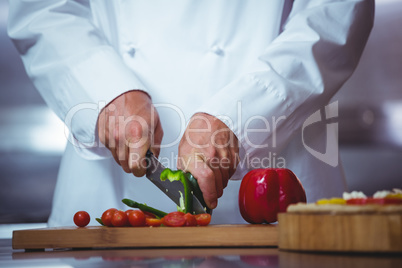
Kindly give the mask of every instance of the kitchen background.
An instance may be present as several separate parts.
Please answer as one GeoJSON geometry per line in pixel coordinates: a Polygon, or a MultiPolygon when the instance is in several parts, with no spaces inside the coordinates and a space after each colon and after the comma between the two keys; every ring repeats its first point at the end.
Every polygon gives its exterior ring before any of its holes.
{"type": "MultiPolygon", "coordinates": [[[[369,195],[380,189],[402,188],[402,28],[402,0],[377,0],[375,24],[368,43],[358,68],[352,77],[333,99],[339,101],[339,133],[340,151],[350,192],[359,189],[369,195]]],[[[60,160],[66,143],[63,124],[48,108],[26,75],[20,59],[6,32],[8,5],[7,0],[0,0],[0,160],[0,227],[18,223],[45,223],[50,212],[53,192],[60,160]]],[[[224,196],[219,203],[224,207],[226,200],[236,196],[240,182],[231,182],[225,192],[224,196]]],[[[224,219],[225,214],[216,212],[214,216],[218,222],[224,219]]]]}

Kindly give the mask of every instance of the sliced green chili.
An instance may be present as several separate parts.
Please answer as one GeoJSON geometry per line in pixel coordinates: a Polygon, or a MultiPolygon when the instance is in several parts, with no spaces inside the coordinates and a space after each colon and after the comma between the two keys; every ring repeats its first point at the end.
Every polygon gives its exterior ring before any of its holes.
{"type": "Polygon", "coordinates": [[[173,181],[179,181],[183,184],[184,190],[184,208],[180,207],[180,210],[185,210],[182,212],[187,213],[192,213],[193,211],[193,201],[191,191],[191,186],[187,176],[180,170],[172,171],[171,169],[167,168],[162,171],[160,178],[163,181],[167,179],[172,182],[173,181]]]}
{"type": "Polygon", "coordinates": [[[149,206],[145,204],[139,203],[135,201],[128,199],[123,199],[122,202],[128,206],[130,207],[137,208],[143,211],[149,212],[160,218],[162,218],[167,215],[167,213],[149,206]]]}
{"type": "Polygon", "coordinates": [[[102,221],[101,218],[95,218],[97,222],[101,224],[103,227],[104,225],[102,221]]]}
{"type": "Polygon", "coordinates": [[[191,188],[191,190],[195,196],[200,202],[205,209],[207,213],[211,213],[211,211],[206,204],[201,190],[196,179],[195,178],[191,173],[187,172],[185,174],[190,184],[191,188]]]}

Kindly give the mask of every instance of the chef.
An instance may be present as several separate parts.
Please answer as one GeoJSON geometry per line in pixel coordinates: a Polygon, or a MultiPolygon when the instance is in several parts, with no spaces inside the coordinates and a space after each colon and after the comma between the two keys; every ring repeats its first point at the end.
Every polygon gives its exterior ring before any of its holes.
{"type": "MultiPolygon", "coordinates": [[[[339,196],[345,189],[345,182],[333,139],[337,129],[323,120],[337,117],[337,103],[329,103],[330,99],[351,75],[356,67],[373,24],[374,0],[324,0],[214,1],[58,0],[9,0],[9,35],[20,53],[28,74],[46,102],[66,124],[68,142],[61,164],[55,191],[52,211],[48,222],[50,226],[71,225],[74,213],[79,210],[87,210],[93,218],[100,216],[104,210],[113,207],[125,209],[120,199],[129,198],[169,211],[175,210],[175,205],[147,180],[142,177],[146,171],[145,154],[148,149],[154,152],[165,166],[190,171],[197,179],[208,207],[219,210],[218,199],[222,196],[229,179],[239,180],[251,169],[273,166],[290,168],[305,186],[308,202],[322,197],[339,196]],[[325,109],[326,118],[318,112],[325,109]]],[[[231,198],[225,211],[237,210],[237,198],[231,198]]],[[[227,223],[235,222],[229,212],[224,218],[227,223]]]]}

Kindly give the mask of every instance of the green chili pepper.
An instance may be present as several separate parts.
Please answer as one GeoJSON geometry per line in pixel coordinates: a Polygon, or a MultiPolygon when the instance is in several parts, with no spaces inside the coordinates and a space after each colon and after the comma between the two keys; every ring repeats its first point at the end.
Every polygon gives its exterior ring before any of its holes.
{"type": "Polygon", "coordinates": [[[102,222],[101,218],[95,218],[97,222],[103,226],[104,226],[103,222],[102,222]]]}
{"type": "Polygon", "coordinates": [[[184,207],[179,206],[179,210],[185,213],[192,213],[193,208],[192,201],[193,203],[191,192],[191,188],[190,183],[187,176],[180,170],[172,171],[171,169],[167,168],[162,171],[160,178],[163,181],[167,179],[172,182],[173,181],[179,181],[183,184],[184,190],[184,207]]]}
{"type": "Polygon", "coordinates": [[[162,218],[167,215],[167,213],[154,208],[146,205],[146,204],[139,203],[129,199],[123,199],[122,202],[128,206],[130,207],[137,208],[143,211],[149,212],[160,218],[162,218]]]}
{"type": "Polygon", "coordinates": [[[211,213],[211,211],[206,204],[201,190],[196,179],[195,178],[191,173],[187,172],[185,174],[190,184],[192,192],[206,210],[207,213],[211,213]]]}

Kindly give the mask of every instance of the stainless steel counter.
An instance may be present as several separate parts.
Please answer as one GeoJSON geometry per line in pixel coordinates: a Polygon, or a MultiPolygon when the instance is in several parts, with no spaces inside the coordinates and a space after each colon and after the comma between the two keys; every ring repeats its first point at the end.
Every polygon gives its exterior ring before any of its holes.
{"type": "Polygon", "coordinates": [[[65,249],[36,252],[26,252],[22,250],[11,250],[11,239],[1,239],[0,244],[0,267],[124,267],[217,267],[221,268],[230,267],[322,267],[330,268],[335,267],[352,267],[376,267],[389,268],[402,267],[402,257],[397,255],[353,254],[324,254],[288,252],[279,250],[275,248],[202,248],[138,249],[95,249],[77,250],[65,249]]]}

